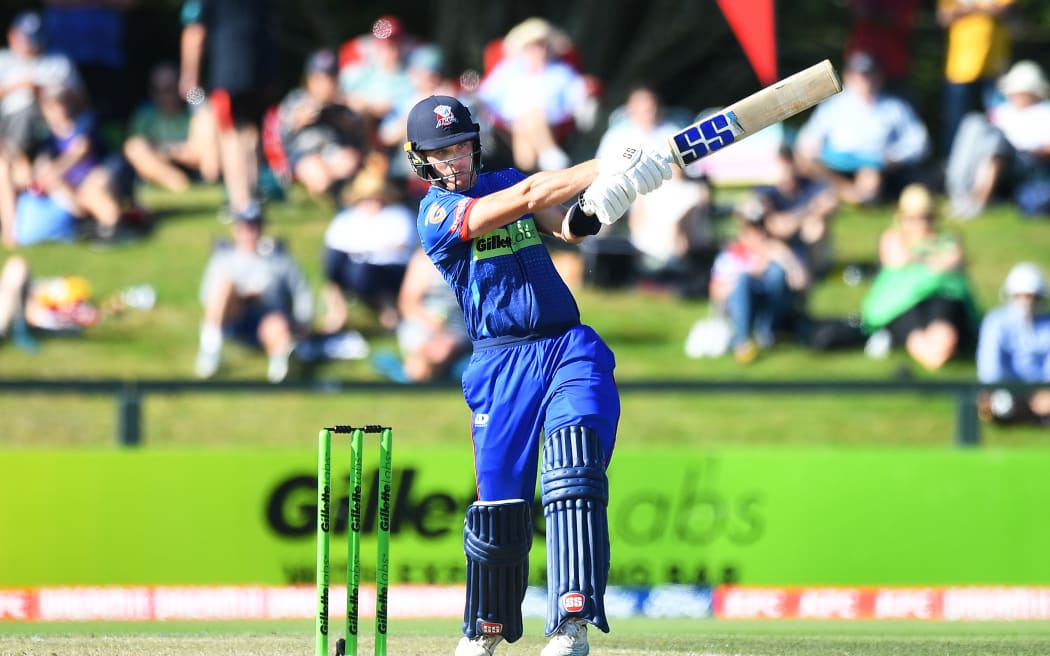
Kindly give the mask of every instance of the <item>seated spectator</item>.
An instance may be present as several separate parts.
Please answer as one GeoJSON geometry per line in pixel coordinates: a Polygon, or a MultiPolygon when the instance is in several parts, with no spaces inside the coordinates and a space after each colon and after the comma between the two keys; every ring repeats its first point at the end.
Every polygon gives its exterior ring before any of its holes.
{"type": "Polygon", "coordinates": [[[542,18],[529,18],[511,29],[503,40],[505,57],[484,77],[478,89],[479,114],[492,125],[498,138],[509,145],[514,166],[523,171],[548,170],[565,168],[572,163],[562,146],[575,129],[575,113],[588,97],[588,81],[558,54],[569,47],[567,37],[542,18]]]}
{"type": "Polygon", "coordinates": [[[946,173],[946,189],[949,195],[952,217],[963,219],[975,218],[999,192],[1011,191],[1022,212],[1032,215],[1050,213],[1050,95],[1050,85],[1041,67],[1033,61],[1024,60],[1016,63],[999,81],[999,88],[1007,101],[989,110],[988,116],[978,113],[968,114],[960,126],[952,147],[946,173]]]}
{"type": "Polygon", "coordinates": [[[64,55],[45,53],[46,37],[41,16],[32,10],[16,15],[7,32],[8,49],[0,50],[0,143],[5,156],[21,158],[26,169],[37,141],[46,130],[35,95],[43,87],[81,88],[80,78],[73,62],[64,55]]]}
{"type": "MultiPolygon", "coordinates": [[[[977,346],[977,376],[980,383],[993,384],[1030,383],[1050,383],[1050,312],[1045,305],[1048,292],[1045,274],[1037,264],[1029,262],[1017,263],[1010,271],[1002,288],[1003,304],[987,313],[981,323],[977,346]]],[[[1000,389],[982,397],[979,406],[983,413],[999,423],[1036,423],[1050,427],[1050,389],[1022,392],[1000,389]]]]}
{"type": "Polygon", "coordinates": [[[439,47],[429,44],[424,44],[414,48],[408,58],[406,68],[414,92],[410,97],[406,97],[383,119],[378,128],[377,138],[380,145],[387,150],[391,166],[389,175],[399,181],[403,180],[420,196],[425,193],[428,186],[413,173],[407,159],[404,155],[403,146],[407,138],[407,119],[409,111],[420,100],[433,95],[456,95],[455,85],[443,76],[444,58],[439,47]]]}
{"type": "Polygon", "coordinates": [[[200,299],[204,308],[195,372],[199,378],[212,378],[220,369],[224,339],[228,337],[264,351],[268,358],[267,379],[275,383],[283,381],[288,374],[289,360],[296,339],[308,333],[313,316],[314,305],[312,291],[302,270],[280,243],[263,234],[264,219],[258,204],[252,202],[247,210],[237,214],[232,226],[233,243],[218,243],[206,265],[200,289],[200,299]]]}
{"type": "Polygon", "coordinates": [[[854,204],[866,204],[895,196],[903,186],[918,179],[919,166],[929,151],[929,136],[926,128],[910,104],[900,98],[884,92],[882,72],[874,58],[866,52],[854,52],[847,60],[843,78],[843,91],[820,104],[801,128],[796,143],[796,156],[803,171],[815,177],[828,179],[841,200],[854,204]]]}
{"type": "Polygon", "coordinates": [[[28,264],[24,258],[16,255],[8,258],[0,269],[0,340],[9,337],[16,348],[29,352],[35,352],[38,346],[30,331],[26,315],[26,304],[29,290],[30,274],[28,264]]]}
{"type": "Polygon", "coordinates": [[[339,87],[348,106],[367,120],[369,133],[374,133],[380,121],[413,94],[411,81],[405,69],[405,58],[417,42],[405,33],[400,19],[390,14],[378,18],[373,25],[371,34],[355,38],[343,46],[340,51],[339,87]]]}
{"type": "Polygon", "coordinates": [[[84,105],[79,90],[67,87],[46,87],[40,94],[41,109],[49,131],[43,158],[34,165],[34,185],[79,217],[86,217],[95,220],[97,237],[104,240],[114,239],[122,211],[117,192],[118,179],[115,160],[107,161],[96,134],[92,115],[84,105]]]}
{"type": "Polygon", "coordinates": [[[32,176],[32,159],[47,131],[36,96],[40,88],[58,86],[78,88],[81,81],[73,62],[64,55],[45,53],[46,41],[43,22],[39,12],[27,11],[14,16],[7,33],[7,48],[0,51],[0,224],[3,228],[3,243],[8,246],[14,245],[15,206],[17,196],[29,183],[32,176]]]}
{"type": "Polygon", "coordinates": [[[139,177],[170,191],[178,192],[187,189],[194,178],[210,183],[217,183],[220,178],[220,170],[217,135],[213,116],[205,105],[198,106],[192,112],[179,95],[178,86],[178,71],[174,65],[163,63],[152,68],[149,80],[149,101],[135,110],[129,122],[128,137],[122,147],[126,158],[139,177]]]}
{"type": "MultiPolygon", "coordinates": [[[[713,246],[714,238],[710,223],[711,193],[706,181],[687,178],[678,167],[673,167],[673,177],[655,190],[637,198],[628,211],[627,222],[630,242],[640,255],[639,272],[644,279],[668,282],[680,287],[702,275],[695,266],[713,246]]],[[[619,119],[610,122],[609,128],[601,137],[596,156],[601,158],[615,152],[621,152],[625,146],[642,143],[658,151],[666,148],[667,139],[685,125],[666,118],[662,101],[653,89],[643,85],[634,88],[629,94],[619,119]]],[[[710,267],[711,259],[703,264],[704,274],[710,267]]]]}
{"type": "Polygon", "coordinates": [[[804,265],[785,244],[771,235],[765,223],[767,216],[761,201],[749,195],[735,209],[737,236],[723,248],[716,258],[713,266],[709,293],[711,302],[727,317],[732,328],[731,346],[735,359],[743,364],[753,361],[760,351],[774,346],[776,331],[790,315],[795,297],[809,286],[809,280],[804,265]]]}
{"type": "Polygon", "coordinates": [[[832,267],[833,256],[830,241],[830,222],[838,206],[838,200],[833,190],[825,183],[805,177],[797,168],[792,150],[786,146],[781,148],[778,157],[777,177],[773,185],[757,187],[754,191],[764,204],[767,213],[766,224],[771,234],[786,243],[806,265],[812,280],[822,278],[832,267]]]}
{"type": "Polygon", "coordinates": [[[293,178],[302,184],[310,194],[316,197],[335,191],[357,173],[369,143],[364,120],[341,101],[338,85],[338,63],[334,51],[323,49],[314,52],[307,58],[302,86],[292,90],[282,101],[278,109],[281,140],[293,178]]]}
{"type": "MultiPolygon", "coordinates": [[[[680,289],[698,277],[705,277],[711,266],[714,237],[710,222],[711,190],[704,180],[687,178],[677,167],[673,167],[673,177],[650,193],[638,197],[628,210],[627,223],[631,244],[639,254],[638,269],[644,280],[670,282],[680,289]]],[[[662,103],[654,90],[646,86],[637,86],[629,93],[620,118],[611,121],[597,148],[597,157],[623,151],[624,147],[633,144],[645,144],[656,150],[667,148],[667,139],[685,125],[667,119],[662,103]]]]}
{"type": "Polygon", "coordinates": [[[398,306],[401,318],[396,330],[401,359],[389,352],[377,353],[372,362],[379,372],[398,382],[427,382],[444,378],[459,379],[466,359],[471,350],[471,345],[457,298],[422,249],[417,249],[408,264],[398,299],[398,306]]]}
{"type": "Polygon", "coordinates": [[[974,337],[977,313],[971,289],[965,273],[964,253],[959,238],[939,225],[933,197],[926,187],[914,183],[903,190],[892,226],[882,233],[879,243],[879,271],[863,301],[861,316],[863,327],[871,336],[864,350],[871,357],[884,357],[894,345],[903,345],[911,357],[927,370],[934,371],[941,367],[974,337]]]}
{"type": "Polygon", "coordinates": [[[397,299],[408,262],[418,244],[415,213],[402,203],[398,190],[385,178],[386,168],[381,156],[373,156],[366,168],[351,183],[347,197],[347,207],[336,215],[326,230],[323,269],[325,284],[323,295],[326,311],[321,325],[324,332],[336,332],[346,324],[348,313],[346,297],[352,294],[377,312],[380,327],[393,332],[398,324],[397,299]]]}

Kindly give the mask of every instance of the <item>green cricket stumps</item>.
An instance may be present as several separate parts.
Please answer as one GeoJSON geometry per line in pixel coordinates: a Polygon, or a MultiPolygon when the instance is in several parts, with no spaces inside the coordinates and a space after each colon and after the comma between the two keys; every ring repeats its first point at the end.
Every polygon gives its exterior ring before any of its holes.
{"type": "Polygon", "coordinates": [[[389,583],[389,548],[391,523],[393,486],[392,477],[392,428],[383,428],[380,440],[380,455],[378,489],[380,501],[379,506],[379,525],[377,533],[376,604],[376,621],[375,652],[376,656],[387,656],[388,599],[389,583]]]}
{"type": "Polygon", "coordinates": [[[327,656],[328,647],[329,589],[329,558],[331,479],[331,432],[325,429],[320,431],[318,438],[317,518],[317,559],[316,566],[317,606],[315,648],[315,656],[327,656]]]}
{"type": "Polygon", "coordinates": [[[362,518],[363,488],[363,430],[353,429],[350,436],[351,462],[350,518],[348,536],[347,580],[347,606],[345,640],[345,655],[357,656],[359,615],[360,561],[360,549],[362,518]]]}

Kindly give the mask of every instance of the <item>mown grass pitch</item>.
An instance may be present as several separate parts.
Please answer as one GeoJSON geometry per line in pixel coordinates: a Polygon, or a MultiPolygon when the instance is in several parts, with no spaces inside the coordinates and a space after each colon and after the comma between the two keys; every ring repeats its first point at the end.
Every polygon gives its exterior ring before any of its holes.
{"type": "MultiPolygon", "coordinates": [[[[997,623],[817,621],[739,621],[660,619],[615,620],[611,635],[592,632],[591,646],[594,656],[657,656],[666,655],[733,656],[1043,656],[1050,653],[1050,623],[1038,622],[997,623]]],[[[312,624],[302,621],[259,623],[172,623],[0,624],[0,654],[16,656],[43,656],[74,654],[81,656],[160,656],[250,654],[254,656],[311,656],[313,648],[312,624]]],[[[458,623],[453,620],[430,621],[392,620],[388,645],[391,656],[444,656],[452,653],[458,636],[458,623]]],[[[521,656],[538,653],[544,644],[541,621],[527,621],[525,638],[511,645],[500,645],[497,656],[521,656]]],[[[360,654],[372,654],[371,624],[363,625],[360,654]]],[[[332,633],[331,648],[333,654],[336,634],[332,633]]]]}

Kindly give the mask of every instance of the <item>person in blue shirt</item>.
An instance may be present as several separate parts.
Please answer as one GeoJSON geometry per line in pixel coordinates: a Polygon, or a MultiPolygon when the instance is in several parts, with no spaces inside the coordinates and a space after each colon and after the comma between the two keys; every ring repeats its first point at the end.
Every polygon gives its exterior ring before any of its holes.
{"type": "MultiPolygon", "coordinates": [[[[1030,262],[1020,262],[1013,267],[1005,280],[1002,293],[1007,303],[988,312],[982,321],[978,338],[977,357],[977,373],[979,381],[986,384],[1035,383],[1050,383],[1050,312],[1044,307],[1048,292],[1046,277],[1039,266],[1030,262]]],[[[980,406],[983,412],[999,423],[1029,422],[1050,426],[1050,389],[1041,389],[1026,394],[998,388],[984,397],[980,406]]]]}
{"type": "Polygon", "coordinates": [[[650,192],[672,176],[668,158],[632,145],[604,158],[528,176],[515,169],[482,172],[479,127],[466,106],[451,96],[432,96],[419,101],[408,114],[406,153],[415,173],[431,185],[420,205],[416,226],[424,250],[458,298],[474,350],[461,384],[472,415],[472,433],[478,501],[467,509],[464,536],[467,572],[463,634],[455,656],[490,656],[500,641],[514,642],[523,634],[521,606],[528,580],[528,557],[533,534],[531,511],[538,468],[546,530],[548,587],[547,635],[552,637],[542,656],[582,656],[588,653],[587,624],[609,631],[603,603],[609,565],[606,470],[612,455],[620,408],[615,379],[613,353],[593,329],[583,323],[573,295],[556,270],[540,234],[575,243],[621,217],[638,194],[650,192]],[[567,211],[561,205],[579,198],[567,211]]]}

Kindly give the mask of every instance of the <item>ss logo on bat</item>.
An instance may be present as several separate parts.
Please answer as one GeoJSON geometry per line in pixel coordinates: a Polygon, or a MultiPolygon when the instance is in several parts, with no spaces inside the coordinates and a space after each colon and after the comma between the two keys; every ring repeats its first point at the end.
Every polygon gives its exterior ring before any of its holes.
{"type": "Polygon", "coordinates": [[[735,133],[730,119],[725,113],[719,113],[674,135],[672,140],[686,165],[735,142],[735,133]]]}

